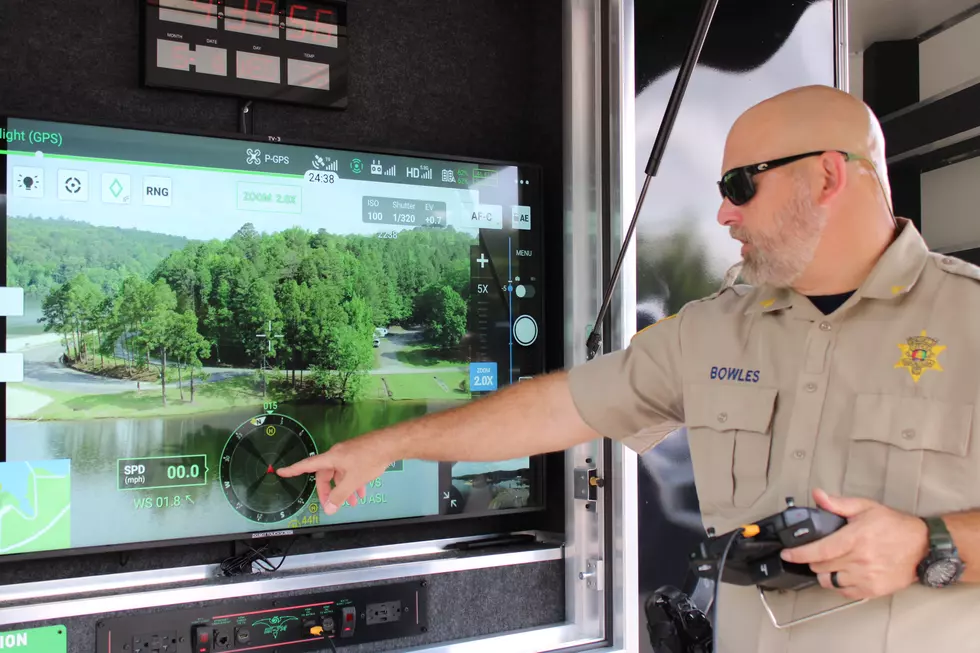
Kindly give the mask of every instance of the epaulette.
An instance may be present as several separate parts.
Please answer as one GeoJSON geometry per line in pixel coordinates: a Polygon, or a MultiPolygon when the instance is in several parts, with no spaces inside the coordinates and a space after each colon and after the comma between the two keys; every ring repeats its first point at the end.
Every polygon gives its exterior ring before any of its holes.
{"type": "Polygon", "coordinates": [[[729,267],[723,277],[722,285],[717,293],[714,294],[710,299],[720,296],[727,290],[732,290],[739,296],[744,296],[753,288],[750,286],[736,283],[740,277],[744,265],[744,261],[740,261],[729,267]]]}
{"type": "Polygon", "coordinates": [[[708,302],[723,296],[726,292],[731,292],[742,298],[755,290],[755,287],[743,284],[737,284],[735,285],[727,286],[723,287],[710,295],[689,302],[689,304],[708,302]]]}
{"type": "Polygon", "coordinates": [[[938,267],[945,272],[979,281],[980,281],[980,267],[955,257],[949,256],[933,256],[933,260],[938,267]]]}
{"type": "Polygon", "coordinates": [[[728,285],[724,286],[715,292],[709,295],[689,301],[676,313],[662,318],[638,331],[631,336],[631,341],[637,336],[661,323],[674,318],[690,306],[711,301],[720,297],[727,292],[732,292],[741,297],[754,290],[754,287],[747,285],[740,284],[738,285],[728,285]]]}
{"type": "Polygon", "coordinates": [[[724,289],[726,290],[730,290],[734,292],[739,296],[745,296],[749,293],[756,289],[755,287],[750,285],[744,284],[737,284],[724,289]]]}
{"type": "Polygon", "coordinates": [[[727,292],[732,292],[741,297],[746,295],[755,289],[753,286],[742,284],[737,284],[733,285],[727,285],[722,287],[718,290],[711,294],[697,299],[692,300],[687,304],[692,304],[711,301],[722,296],[727,292]]]}
{"type": "Polygon", "coordinates": [[[674,313],[658,320],[637,331],[631,336],[630,340],[631,342],[637,337],[641,334],[657,326],[666,321],[676,318],[678,314],[674,313]]]}

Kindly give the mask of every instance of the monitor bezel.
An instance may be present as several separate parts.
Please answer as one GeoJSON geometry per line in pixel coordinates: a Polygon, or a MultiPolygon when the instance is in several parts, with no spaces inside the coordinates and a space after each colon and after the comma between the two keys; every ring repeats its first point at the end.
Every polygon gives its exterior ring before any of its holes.
{"type": "MultiPolygon", "coordinates": [[[[547,514],[563,508],[548,499],[549,458],[561,452],[530,456],[531,470],[538,482],[533,491],[537,505],[531,507],[474,513],[442,514],[380,520],[347,522],[298,528],[252,532],[248,531],[205,536],[68,548],[0,555],[0,564],[49,559],[64,559],[110,553],[236,542],[283,542],[288,548],[290,540],[310,540],[331,533],[368,529],[386,530],[415,526],[450,525],[456,522],[472,524],[486,522],[486,534],[526,529],[526,516],[535,513],[547,514]]],[[[29,114],[5,111],[0,116],[0,127],[7,128],[11,119],[88,127],[115,129],[226,140],[230,141],[328,149],[355,153],[426,158],[444,161],[518,168],[533,180],[536,190],[539,214],[546,213],[543,178],[543,165],[512,160],[464,156],[400,148],[369,147],[362,149],[353,146],[324,141],[298,139],[271,134],[264,135],[176,128],[172,126],[153,126],[137,123],[67,119],[46,113],[29,114]]],[[[0,280],[6,285],[7,271],[7,221],[6,154],[0,152],[0,167],[4,173],[0,178],[0,243],[4,252],[0,268],[0,280]]],[[[543,283],[540,292],[542,308],[540,333],[549,335],[548,291],[543,283]]],[[[549,253],[544,232],[540,231],[541,275],[547,270],[549,253]]],[[[0,351],[6,351],[6,316],[0,316],[0,351]]],[[[6,461],[6,417],[4,417],[3,435],[0,439],[0,462],[6,461]]],[[[550,373],[546,346],[542,374],[550,373]]],[[[6,392],[0,395],[0,405],[6,415],[6,392]]]]}

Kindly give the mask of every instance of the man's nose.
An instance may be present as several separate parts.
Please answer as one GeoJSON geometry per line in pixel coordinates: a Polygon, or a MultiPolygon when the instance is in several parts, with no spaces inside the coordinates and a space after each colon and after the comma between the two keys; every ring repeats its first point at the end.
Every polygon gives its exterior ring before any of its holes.
{"type": "Polygon", "coordinates": [[[743,220],[742,215],[740,210],[726,198],[723,201],[717,213],[717,220],[719,224],[726,227],[736,226],[741,226],[743,220]]]}

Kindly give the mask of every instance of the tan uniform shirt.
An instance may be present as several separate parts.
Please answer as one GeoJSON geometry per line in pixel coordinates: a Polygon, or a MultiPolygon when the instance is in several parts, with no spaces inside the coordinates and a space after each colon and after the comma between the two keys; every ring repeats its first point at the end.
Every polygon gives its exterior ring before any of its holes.
{"type": "MultiPolygon", "coordinates": [[[[628,348],[603,356],[570,371],[573,398],[585,421],[600,433],[643,453],[681,425],[686,425],[704,525],[721,533],[785,509],[785,497],[794,497],[798,505],[813,505],[811,490],[819,487],[833,494],[871,498],[893,508],[921,516],[980,508],[980,440],[972,437],[980,387],[980,269],[960,260],[931,253],[911,223],[900,219],[901,232],[865,282],[843,306],[826,317],[804,297],[786,289],[735,287],[687,305],[676,315],[638,333],[628,348]]],[[[980,651],[980,585],[960,585],[939,590],[919,586],[787,629],[774,629],[754,589],[722,584],[719,602],[720,653],[901,653],[980,651]]],[[[848,601],[819,586],[799,592],[767,593],[780,624],[848,601]]]]}

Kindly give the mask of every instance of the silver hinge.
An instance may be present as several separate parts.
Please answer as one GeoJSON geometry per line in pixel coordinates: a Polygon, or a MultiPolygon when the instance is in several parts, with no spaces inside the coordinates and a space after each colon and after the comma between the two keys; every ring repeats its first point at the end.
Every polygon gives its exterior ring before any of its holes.
{"type": "Polygon", "coordinates": [[[588,560],[586,564],[586,570],[579,573],[579,579],[586,581],[586,585],[588,589],[599,590],[603,589],[604,571],[603,560],[588,560]]]}

